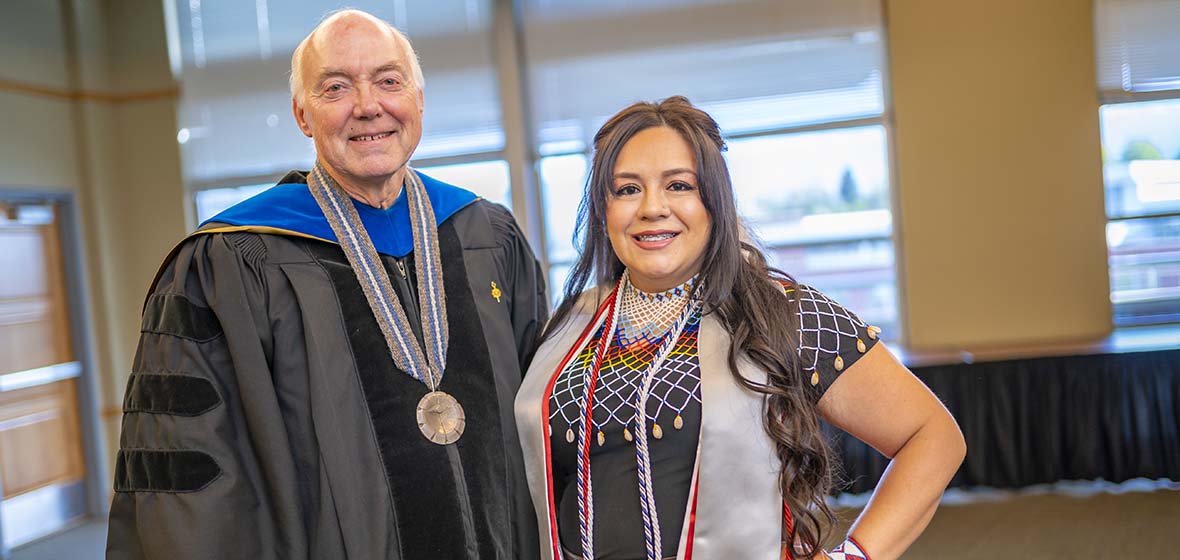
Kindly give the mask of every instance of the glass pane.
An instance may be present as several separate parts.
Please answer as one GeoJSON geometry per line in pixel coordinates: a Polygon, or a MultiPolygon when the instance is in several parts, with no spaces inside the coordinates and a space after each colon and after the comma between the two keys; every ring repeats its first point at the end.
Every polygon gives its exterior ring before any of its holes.
{"type": "Polygon", "coordinates": [[[559,0],[526,0],[523,4],[525,47],[540,153],[547,155],[583,151],[603,120],[632,102],[642,100],[653,101],[679,93],[710,112],[728,133],[768,130],[786,126],[881,115],[883,106],[881,70],[884,50],[881,3],[873,0],[842,0],[838,2],[812,2],[804,0],[696,0],[647,2],[559,0]]]}
{"type": "Polygon", "coordinates": [[[554,308],[559,305],[564,296],[565,282],[572,268],[572,263],[568,263],[556,264],[550,263],[548,278],[548,292],[551,305],[554,308]]]}
{"type": "Polygon", "coordinates": [[[894,248],[889,239],[830,244],[780,247],[767,247],[767,253],[772,265],[792,275],[797,281],[815,287],[856,314],[862,319],[881,328],[883,339],[895,339],[899,336],[897,299],[894,269],[894,248]]]}
{"type": "Polygon", "coordinates": [[[1180,212],[1180,99],[1151,102],[1109,105],[1101,107],[1101,118],[1107,215],[1112,218],[1176,212],[1180,212]]]}
{"type": "Polygon", "coordinates": [[[196,210],[198,223],[202,223],[228,208],[270,188],[274,184],[262,184],[237,187],[211,189],[199,191],[195,193],[196,210]]]}
{"type": "Polygon", "coordinates": [[[510,174],[507,162],[500,160],[492,161],[447,165],[417,168],[421,172],[438,180],[473,191],[478,195],[492,202],[500,204],[512,209],[511,198],[510,174]]]}
{"type": "Polygon", "coordinates": [[[581,153],[572,155],[541,158],[539,167],[547,235],[547,250],[551,266],[572,263],[578,255],[572,238],[576,223],[577,210],[585,189],[588,170],[587,157],[581,153]]]}
{"type": "Polygon", "coordinates": [[[768,246],[888,237],[891,233],[891,224],[885,132],[881,125],[857,128],[752,138],[730,142],[727,157],[740,212],[757,234],[768,246]]]}
{"type": "Polygon", "coordinates": [[[897,305],[896,292],[885,131],[882,125],[856,128],[751,138],[731,141],[727,155],[740,213],[765,247],[772,265],[829,295],[869,322],[880,326],[887,335],[897,336],[897,305]]]}
{"type": "Polygon", "coordinates": [[[1107,230],[1111,283],[1111,298],[1114,310],[1114,321],[1117,326],[1180,321],[1180,216],[1119,221],[1108,223],[1107,230]]]}

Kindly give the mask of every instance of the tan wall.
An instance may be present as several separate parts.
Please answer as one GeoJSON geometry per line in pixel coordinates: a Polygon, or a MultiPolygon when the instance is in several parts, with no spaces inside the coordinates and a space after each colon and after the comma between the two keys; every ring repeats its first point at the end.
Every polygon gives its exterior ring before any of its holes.
{"type": "Polygon", "coordinates": [[[4,123],[0,141],[0,185],[8,189],[63,191],[77,191],[80,182],[77,157],[73,140],[77,132],[71,114],[71,103],[68,99],[39,96],[0,90],[0,120],[4,123]]]}
{"type": "Polygon", "coordinates": [[[147,285],[166,251],[185,233],[184,192],[176,140],[176,88],[168,66],[163,9],[159,0],[57,0],[4,6],[0,25],[0,122],[6,123],[0,138],[0,189],[67,191],[75,194],[80,210],[92,323],[87,327],[95,347],[94,361],[102,384],[101,406],[110,457],[116,444],[123,385],[129,372],[138,332],[139,312],[147,285]]]}
{"type": "Polygon", "coordinates": [[[75,130],[70,113],[70,100],[64,97],[24,92],[20,89],[62,90],[68,83],[62,8],[57,2],[22,2],[18,8],[5,7],[0,18],[0,79],[0,117],[4,132],[0,137],[0,185],[7,189],[23,188],[27,189],[76,190],[78,183],[76,154],[73,145],[75,130]]]}
{"type": "Polygon", "coordinates": [[[918,348],[973,347],[1013,343],[1080,339],[1105,334],[1111,329],[1106,253],[1091,2],[1087,0],[993,0],[986,2],[947,2],[943,0],[899,0],[886,2],[895,139],[900,235],[899,255],[910,345],[918,348]]]}

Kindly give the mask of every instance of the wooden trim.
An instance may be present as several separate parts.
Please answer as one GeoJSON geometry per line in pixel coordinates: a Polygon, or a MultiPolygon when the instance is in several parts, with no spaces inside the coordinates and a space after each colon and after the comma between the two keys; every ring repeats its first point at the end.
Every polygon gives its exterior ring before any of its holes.
{"type": "Polygon", "coordinates": [[[121,406],[107,406],[102,409],[101,415],[104,419],[109,418],[121,417],[123,413],[121,406]]]}
{"type": "Polygon", "coordinates": [[[1049,341],[1035,341],[967,347],[920,348],[916,349],[891,345],[890,349],[909,367],[938,366],[971,363],[1067,356],[1108,354],[1134,352],[1174,350],[1176,340],[1180,340],[1180,323],[1149,326],[1127,327],[1113,330],[1109,335],[1084,339],[1049,341]]]}
{"type": "Polygon", "coordinates": [[[0,92],[3,92],[76,101],[94,101],[112,103],[118,103],[175,98],[179,97],[180,91],[179,86],[174,86],[162,89],[125,93],[112,93],[96,91],[78,90],[29,83],[6,79],[0,79],[0,92]]]}
{"type": "Polygon", "coordinates": [[[49,286],[48,294],[54,307],[52,316],[55,338],[56,358],[54,363],[58,363],[74,361],[74,354],[72,346],[69,317],[69,307],[65,290],[64,266],[62,261],[61,248],[58,227],[59,223],[58,219],[59,207],[55,204],[51,206],[54,221],[43,227],[43,253],[45,257],[47,279],[49,286]]]}

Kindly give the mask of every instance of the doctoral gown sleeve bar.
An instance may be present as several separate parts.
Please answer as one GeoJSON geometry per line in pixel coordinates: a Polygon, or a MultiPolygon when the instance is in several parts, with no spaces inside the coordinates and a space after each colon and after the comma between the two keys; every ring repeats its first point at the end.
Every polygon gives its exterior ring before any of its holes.
{"type": "Polygon", "coordinates": [[[275,491],[296,486],[295,468],[288,459],[291,455],[283,423],[274,421],[283,415],[273,386],[266,301],[266,277],[260,266],[224,235],[203,235],[188,240],[165,266],[151,292],[125,401],[115,491],[109,522],[107,557],[113,559],[308,559],[307,540],[299,494],[275,491]]]}

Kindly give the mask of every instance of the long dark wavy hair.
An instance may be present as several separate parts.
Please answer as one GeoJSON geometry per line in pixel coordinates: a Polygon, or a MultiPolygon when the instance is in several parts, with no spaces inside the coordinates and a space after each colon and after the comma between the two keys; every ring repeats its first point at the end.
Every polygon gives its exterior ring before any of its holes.
{"type": "Polygon", "coordinates": [[[613,170],[622,147],[638,132],[653,127],[670,127],[688,143],[695,155],[700,197],[712,220],[712,230],[697,284],[705,313],[714,313],[732,338],[727,361],[732,374],[740,384],[766,397],[764,428],[774,442],[782,467],[779,485],[794,520],[785,539],[790,556],[809,558],[818,551],[835,517],[825,500],[832,486],[831,464],[827,444],[815,413],[816,391],[805,381],[798,353],[796,310],[789,308],[780,281],[794,282],[788,274],[768,266],[764,253],[748,240],[738,216],[731,180],[722,153],[726,147],[718,125],[708,114],[693,106],[684,96],[674,96],[657,103],[634,103],[608,120],[595,135],[593,163],[578,213],[575,241],[582,251],[565,284],[563,301],[556,310],[542,337],[548,339],[563,326],[589,283],[611,288],[619,279],[625,267],[613,251],[606,227],[606,206],[613,181],[613,170]],[[738,372],[737,359],[744,355],[769,375],[765,384],[747,379],[738,372]]]}

